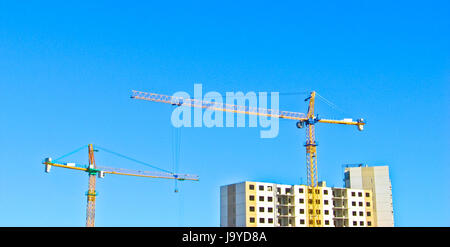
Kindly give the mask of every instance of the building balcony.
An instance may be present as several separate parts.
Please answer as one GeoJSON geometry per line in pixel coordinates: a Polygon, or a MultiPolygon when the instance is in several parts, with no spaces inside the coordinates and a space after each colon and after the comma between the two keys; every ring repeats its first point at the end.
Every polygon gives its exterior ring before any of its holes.
{"type": "Polygon", "coordinates": [[[332,199],[335,200],[346,200],[349,199],[345,196],[334,196],[333,194],[332,199]]]}
{"type": "Polygon", "coordinates": [[[295,218],[295,215],[291,214],[277,214],[277,217],[280,218],[295,218]]]}

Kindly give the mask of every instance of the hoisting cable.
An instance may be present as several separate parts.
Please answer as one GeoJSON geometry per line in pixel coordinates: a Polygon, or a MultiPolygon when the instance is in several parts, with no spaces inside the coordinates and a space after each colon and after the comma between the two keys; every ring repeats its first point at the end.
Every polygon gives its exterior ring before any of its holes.
{"type": "MultiPolygon", "coordinates": [[[[173,127],[172,130],[172,159],[173,169],[173,173],[178,173],[179,167],[180,154],[181,140],[181,128],[177,128],[173,127]]],[[[178,182],[176,179],[174,182],[175,187],[174,191],[176,194],[179,190],[178,189],[178,182]]]]}

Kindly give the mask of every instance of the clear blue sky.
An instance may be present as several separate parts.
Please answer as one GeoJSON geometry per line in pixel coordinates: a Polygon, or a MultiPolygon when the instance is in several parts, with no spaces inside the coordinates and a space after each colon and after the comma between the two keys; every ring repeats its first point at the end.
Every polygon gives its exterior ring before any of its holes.
{"type": "MultiPolygon", "coordinates": [[[[41,160],[48,156],[57,157],[88,143],[93,143],[169,170],[173,168],[173,128],[170,122],[172,106],[129,99],[131,89],[171,94],[180,90],[193,93],[193,83],[202,83],[205,91],[301,92],[315,90],[344,110],[344,114],[319,101],[316,109],[322,118],[364,117],[368,122],[365,131],[359,132],[352,126],[317,125],[319,177],[330,185],[342,186],[342,163],[361,163],[390,166],[396,226],[450,226],[449,158],[450,26],[450,7],[448,1],[342,1],[335,3],[328,1],[287,1],[278,4],[271,1],[237,2],[197,1],[178,1],[146,3],[127,1],[121,4],[108,1],[1,1],[0,6],[0,226],[84,226],[88,177],[85,173],[58,168],[46,175],[41,160]]],[[[174,181],[113,176],[98,181],[96,226],[219,226],[219,186],[249,180],[292,184],[305,183],[304,130],[296,129],[294,121],[280,121],[280,133],[276,139],[259,139],[259,128],[182,128],[179,171],[200,175],[199,183],[184,182],[179,185],[180,193],[174,194],[174,181]]],[[[148,169],[99,151],[96,155],[97,165],[148,169]]],[[[284,110],[305,112],[307,108],[303,95],[281,96],[280,107],[284,110]]],[[[87,150],[67,160],[87,163],[87,150]]]]}

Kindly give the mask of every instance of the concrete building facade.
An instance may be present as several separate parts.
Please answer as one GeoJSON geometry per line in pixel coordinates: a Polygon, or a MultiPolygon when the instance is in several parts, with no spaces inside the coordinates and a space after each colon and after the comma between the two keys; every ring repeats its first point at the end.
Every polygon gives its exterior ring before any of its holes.
{"type": "MultiPolygon", "coordinates": [[[[308,198],[311,188],[305,185],[288,185],[269,183],[244,181],[239,183],[223,186],[220,189],[220,226],[225,227],[272,227],[276,226],[283,227],[304,227],[309,226],[308,217],[309,212],[308,206],[311,202],[308,198]]],[[[317,212],[319,216],[318,221],[319,225],[326,227],[371,227],[376,226],[373,216],[374,214],[372,194],[371,190],[347,188],[336,188],[326,187],[325,182],[318,187],[319,193],[318,202],[319,208],[317,212]]]]}
{"type": "Polygon", "coordinates": [[[362,189],[371,191],[373,195],[374,215],[374,222],[377,226],[384,227],[393,227],[394,225],[392,191],[391,181],[389,175],[389,166],[381,166],[369,167],[361,164],[355,167],[349,167],[345,168],[344,175],[345,187],[351,189],[362,189]]]}

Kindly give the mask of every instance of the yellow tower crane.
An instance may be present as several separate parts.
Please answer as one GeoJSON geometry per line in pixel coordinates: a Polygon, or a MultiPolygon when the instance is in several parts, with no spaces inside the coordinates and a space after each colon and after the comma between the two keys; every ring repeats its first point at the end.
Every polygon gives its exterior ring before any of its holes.
{"type": "MultiPolygon", "coordinates": [[[[45,166],[45,172],[49,173],[52,166],[87,172],[89,177],[89,183],[88,190],[86,193],[87,198],[86,219],[86,227],[95,227],[95,205],[97,193],[96,192],[96,180],[97,176],[100,178],[104,178],[105,174],[110,174],[132,176],[151,178],[173,179],[182,181],[185,180],[199,181],[198,176],[194,175],[172,173],[168,171],[160,172],[143,171],[120,168],[102,167],[97,167],[94,158],[94,148],[93,144],[89,144],[88,149],[89,162],[88,166],[74,163],[67,163],[59,162],[60,159],[79,151],[87,146],[84,146],[76,150],[53,161],[51,158],[46,158],[43,163],[45,166]]],[[[105,151],[136,162],[148,165],[148,164],[108,150],[97,146],[95,147],[105,151]]],[[[162,170],[162,169],[152,166],[153,167],[162,170]]]]}
{"type": "Polygon", "coordinates": [[[152,93],[132,90],[131,98],[156,102],[166,103],[174,105],[202,108],[206,108],[218,111],[238,113],[250,115],[255,115],[286,119],[297,120],[297,127],[300,128],[306,127],[306,162],[308,193],[308,211],[307,209],[308,226],[312,227],[323,226],[323,217],[320,213],[320,190],[318,186],[317,159],[317,150],[316,152],[317,143],[315,137],[315,123],[322,123],[352,125],[357,126],[358,130],[362,131],[365,124],[364,119],[358,119],[354,121],[351,119],[336,120],[326,119],[321,119],[316,116],[314,111],[316,92],[311,92],[309,97],[305,101],[309,101],[309,105],[307,114],[302,113],[252,107],[200,100],[187,98],[183,98],[152,93]]]}

